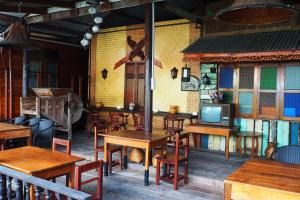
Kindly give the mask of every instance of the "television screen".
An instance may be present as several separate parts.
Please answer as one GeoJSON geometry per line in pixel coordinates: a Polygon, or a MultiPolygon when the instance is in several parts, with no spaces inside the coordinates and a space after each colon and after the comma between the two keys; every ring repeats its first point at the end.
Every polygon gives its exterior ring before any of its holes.
{"type": "Polygon", "coordinates": [[[221,106],[212,106],[204,105],[206,106],[202,106],[201,111],[201,119],[203,122],[212,123],[220,123],[221,121],[222,110],[221,106]]]}

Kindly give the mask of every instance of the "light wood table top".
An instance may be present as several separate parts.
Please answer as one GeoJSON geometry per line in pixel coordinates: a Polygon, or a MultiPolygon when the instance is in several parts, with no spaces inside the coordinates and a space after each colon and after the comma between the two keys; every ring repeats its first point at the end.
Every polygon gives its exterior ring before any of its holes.
{"type": "Polygon", "coordinates": [[[147,133],[143,131],[131,130],[122,130],[120,131],[110,132],[106,134],[104,133],[99,133],[99,135],[106,137],[115,138],[119,138],[126,139],[134,141],[149,142],[155,141],[158,140],[169,137],[169,134],[166,133],[166,131],[158,131],[154,130],[153,132],[147,134],[147,133]]]}
{"type": "Polygon", "coordinates": [[[53,152],[45,149],[29,146],[13,149],[2,151],[0,153],[0,165],[8,167],[27,174],[34,174],[55,168],[63,167],[64,166],[75,163],[75,162],[83,160],[83,158],[68,155],[64,153],[58,152],[53,152]]]}
{"type": "Polygon", "coordinates": [[[0,132],[7,131],[19,130],[23,130],[30,129],[30,127],[19,125],[12,124],[6,123],[0,123],[0,132]]]}
{"type": "Polygon", "coordinates": [[[294,199],[300,199],[300,165],[290,164],[267,160],[252,159],[248,161],[244,164],[238,169],[229,176],[225,181],[225,199],[274,199],[272,200],[279,199],[294,199]]]}

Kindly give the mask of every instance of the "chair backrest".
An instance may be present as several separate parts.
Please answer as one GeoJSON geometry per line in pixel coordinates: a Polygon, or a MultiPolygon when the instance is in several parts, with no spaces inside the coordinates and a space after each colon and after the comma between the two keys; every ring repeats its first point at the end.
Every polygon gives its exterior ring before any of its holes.
{"type": "Polygon", "coordinates": [[[108,127],[104,128],[103,126],[103,129],[99,129],[99,128],[95,126],[94,129],[94,150],[97,151],[95,150],[99,148],[99,144],[98,140],[99,136],[98,133],[106,133],[107,135],[108,131],[108,127]]]}
{"type": "Polygon", "coordinates": [[[189,134],[187,133],[176,133],[175,138],[175,163],[177,163],[179,158],[180,150],[180,149],[184,149],[184,157],[187,158],[188,158],[189,150],[189,134]],[[185,143],[183,143],[183,139],[185,139],[185,143]]]}
{"type": "Polygon", "coordinates": [[[52,147],[52,151],[59,151],[57,147],[60,146],[64,146],[66,150],[65,151],[66,154],[71,155],[71,142],[68,140],[61,139],[57,138],[53,138],[52,147]]]}
{"type": "Polygon", "coordinates": [[[103,161],[101,160],[97,160],[99,161],[96,161],[85,164],[78,166],[75,167],[75,189],[81,191],[82,191],[82,185],[84,185],[90,183],[94,181],[97,181],[97,192],[94,199],[98,199],[101,200],[102,198],[102,194],[103,176],[103,161]],[[96,169],[97,171],[97,177],[93,177],[93,178],[82,181],[82,173],[96,169]]]}
{"type": "Polygon", "coordinates": [[[184,121],[184,119],[183,118],[179,118],[173,115],[168,115],[166,116],[165,116],[163,120],[164,120],[164,129],[168,130],[166,129],[170,128],[176,128],[183,129],[184,121]]]}
{"type": "Polygon", "coordinates": [[[136,129],[137,130],[143,130],[144,128],[144,115],[141,113],[134,113],[132,114],[134,125],[134,126],[136,129]]]}
{"type": "Polygon", "coordinates": [[[290,146],[285,146],[277,148],[275,152],[275,160],[277,161],[294,164],[300,164],[300,146],[298,145],[294,145],[290,146]]]}

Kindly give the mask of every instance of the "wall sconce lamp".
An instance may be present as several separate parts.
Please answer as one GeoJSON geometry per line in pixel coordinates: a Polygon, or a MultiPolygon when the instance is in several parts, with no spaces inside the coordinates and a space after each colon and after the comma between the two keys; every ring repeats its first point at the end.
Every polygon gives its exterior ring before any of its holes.
{"type": "Polygon", "coordinates": [[[174,67],[170,70],[171,72],[171,76],[173,80],[177,78],[178,70],[176,67],[174,67]]]}
{"type": "Polygon", "coordinates": [[[182,76],[181,81],[184,82],[189,82],[190,80],[190,70],[191,70],[187,65],[187,63],[182,69],[182,76]]]}
{"type": "Polygon", "coordinates": [[[107,77],[108,71],[106,68],[101,71],[102,77],[104,79],[108,78],[107,77]]]}

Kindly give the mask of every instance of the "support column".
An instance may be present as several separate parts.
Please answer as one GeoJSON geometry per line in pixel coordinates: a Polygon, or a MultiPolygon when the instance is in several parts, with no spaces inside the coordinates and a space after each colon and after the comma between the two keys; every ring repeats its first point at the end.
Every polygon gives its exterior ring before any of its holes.
{"type": "Polygon", "coordinates": [[[146,4],[145,21],[145,95],[144,116],[144,130],[147,134],[148,133],[152,131],[152,113],[153,93],[152,88],[151,86],[153,82],[153,63],[154,57],[153,53],[154,49],[154,3],[148,3],[150,4],[146,4]]]}
{"type": "Polygon", "coordinates": [[[29,61],[28,51],[29,50],[25,49],[23,51],[23,65],[22,82],[22,97],[27,97],[28,95],[28,77],[29,61]]]}
{"type": "Polygon", "coordinates": [[[12,78],[13,80],[12,73],[12,51],[13,50],[9,49],[9,118],[12,119],[13,115],[13,90],[12,83],[13,85],[12,78]]]}

